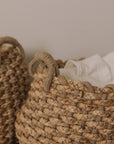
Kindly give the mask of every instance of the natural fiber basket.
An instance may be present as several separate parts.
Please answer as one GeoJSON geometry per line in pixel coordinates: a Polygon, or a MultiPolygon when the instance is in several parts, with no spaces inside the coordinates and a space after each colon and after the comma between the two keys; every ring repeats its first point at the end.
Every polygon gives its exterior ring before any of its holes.
{"type": "Polygon", "coordinates": [[[109,85],[104,88],[99,88],[92,86],[89,82],[77,83],[76,81],[66,80],[63,76],[59,75],[59,71],[57,67],[56,63],[52,57],[52,56],[47,53],[43,52],[39,52],[30,63],[30,72],[34,79],[31,85],[31,88],[29,92],[29,95],[25,103],[20,110],[17,115],[17,119],[15,124],[16,128],[16,134],[19,140],[20,144],[113,144],[114,142],[113,130],[114,118],[114,102],[113,104],[114,96],[114,85],[109,85]],[[39,64],[35,73],[34,68],[35,64],[39,64]]]}
{"type": "Polygon", "coordinates": [[[29,86],[29,75],[27,66],[24,61],[25,54],[23,49],[19,42],[15,39],[11,37],[3,37],[1,38],[0,39],[0,144],[16,144],[15,131],[14,123],[16,118],[15,115],[16,111],[18,110],[25,98],[26,97],[29,86]],[[10,44],[11,46],[8,45],[4,46],[4,44],[10,44]]]}

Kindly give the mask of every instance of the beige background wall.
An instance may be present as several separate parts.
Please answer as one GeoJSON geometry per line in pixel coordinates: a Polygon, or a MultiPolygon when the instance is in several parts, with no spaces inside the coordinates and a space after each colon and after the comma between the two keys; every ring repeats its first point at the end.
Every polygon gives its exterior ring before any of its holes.
{"type": "Polygon", "coordinates": [[[0,36],[10,35],[18,39],[23,46],[26,52],[27,58],[29,61],[38,50],[44,50],[49,52],[55,56],[55,58],[60,58],[64,59],[73,58],[77,58],[81,56],[89,56],[96,53],[103,55],[113,50],[114,50],[114,0],[0,0],[0,36]]]}

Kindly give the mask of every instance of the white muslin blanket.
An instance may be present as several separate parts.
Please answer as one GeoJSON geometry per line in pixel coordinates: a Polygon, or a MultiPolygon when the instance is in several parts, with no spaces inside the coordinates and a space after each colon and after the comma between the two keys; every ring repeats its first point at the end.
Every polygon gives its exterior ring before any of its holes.
{"type": "Polygon", "coordinates": [[[74,80],[78,82],[88,81],[89,82],[93,85],[95,86],[102,87],[106,86],[108,84],[114,84],[114,51],[110,53],[103,57],[97,54],[87,58],[81,61],[68,60],[64,68],[60,68],[60,74],[65,76],[68,79],[74,80]]]}

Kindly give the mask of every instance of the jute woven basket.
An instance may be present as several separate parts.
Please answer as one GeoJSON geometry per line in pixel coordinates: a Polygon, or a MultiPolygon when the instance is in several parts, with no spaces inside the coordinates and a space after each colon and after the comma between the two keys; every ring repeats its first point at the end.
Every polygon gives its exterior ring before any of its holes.
{"type": "Polygon", "coordinates": [[[14,123],[15,121],[16,116],[15,115],[17,110],[18,110],[25,98],[26,97],[29,86],[29,75],[27,66],[24,61],[25,54],[23,49],[19,42],[15,39],[11,37],[4,37],[0,38],[0,144],[16,144],[15,131],[14,123]],[[4,46],[4,44],[10,44],[11,46],[8,45],[4,46]]]}
{"type": "Polygon", "coordinates": [[[47,53],[43,52],[39,52],[30,63],[30,72],[34,79],[31,84],[31,88],[29,92],[29,95],[25,103],[17,114],[17,119],[15,123],[16,130],[16,134],[20,144],[114,144],[113,126],[114,124],[114,102],[113,104],[114,96],[114,85],[109,85],[104,88],[100,88],[92,86],[89,82],[78,83],[70,80],[66,80],[63,76],[60,75],[56,63],[51,55],[47,53]],[[37,70],[34,70],[34,65],[35,67],[37,63],[37,70]]]}

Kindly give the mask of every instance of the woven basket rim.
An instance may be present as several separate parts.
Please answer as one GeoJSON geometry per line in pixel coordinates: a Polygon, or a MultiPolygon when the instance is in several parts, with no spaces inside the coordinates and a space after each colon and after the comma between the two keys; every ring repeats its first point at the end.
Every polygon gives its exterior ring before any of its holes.
{"type": "MultiPolygon", "coordinates": [[[[53,71],[55,72],[52,72],[56,74],[53,76],[58,77],[59,75],[63,76],[66,80],[71,80],[66,78],[64,76],[59,73],[59,69],[57,65],[57,61],[59,61],[63,64],[67,63],[66,62],[66,61],[64,62],[61,60],[60,59],[56,60],[48,53],[46,52],[38,52],[30,63],[29,66],[29,71],[31,76],[33,77],[34,73],[33,75],[34,71],[33,73],[33,67],[36,62],[43,61],[47,66],[48,64],[50,68],[51,67],[50,73],[53,71]]],[[[111,84],[111,83],[103,87],[94,86],[94,85],[87,81],[80,82],[74,81],[76,80],[72,80],[70,81],[76,82],[82,84],[86,84],[87,82],[87,86],[88,84],[90,88],[91,86],[91,89],[96,87],[97,88],[101,89],[108,88],[112,88],[110,89],[114,90],[114,84],[111,84]]],[[[49,80],[49,77],[48,80],[51,81],[52,81],[53,74],[52,73],[51,80],[49,80]]],[[[77,60],[79,60],[79,61],[84,59],[86,58],[81,58],[77,60]]],[[[47,77],[51,75],[50,74],[49,73],[47,77]]]]}

